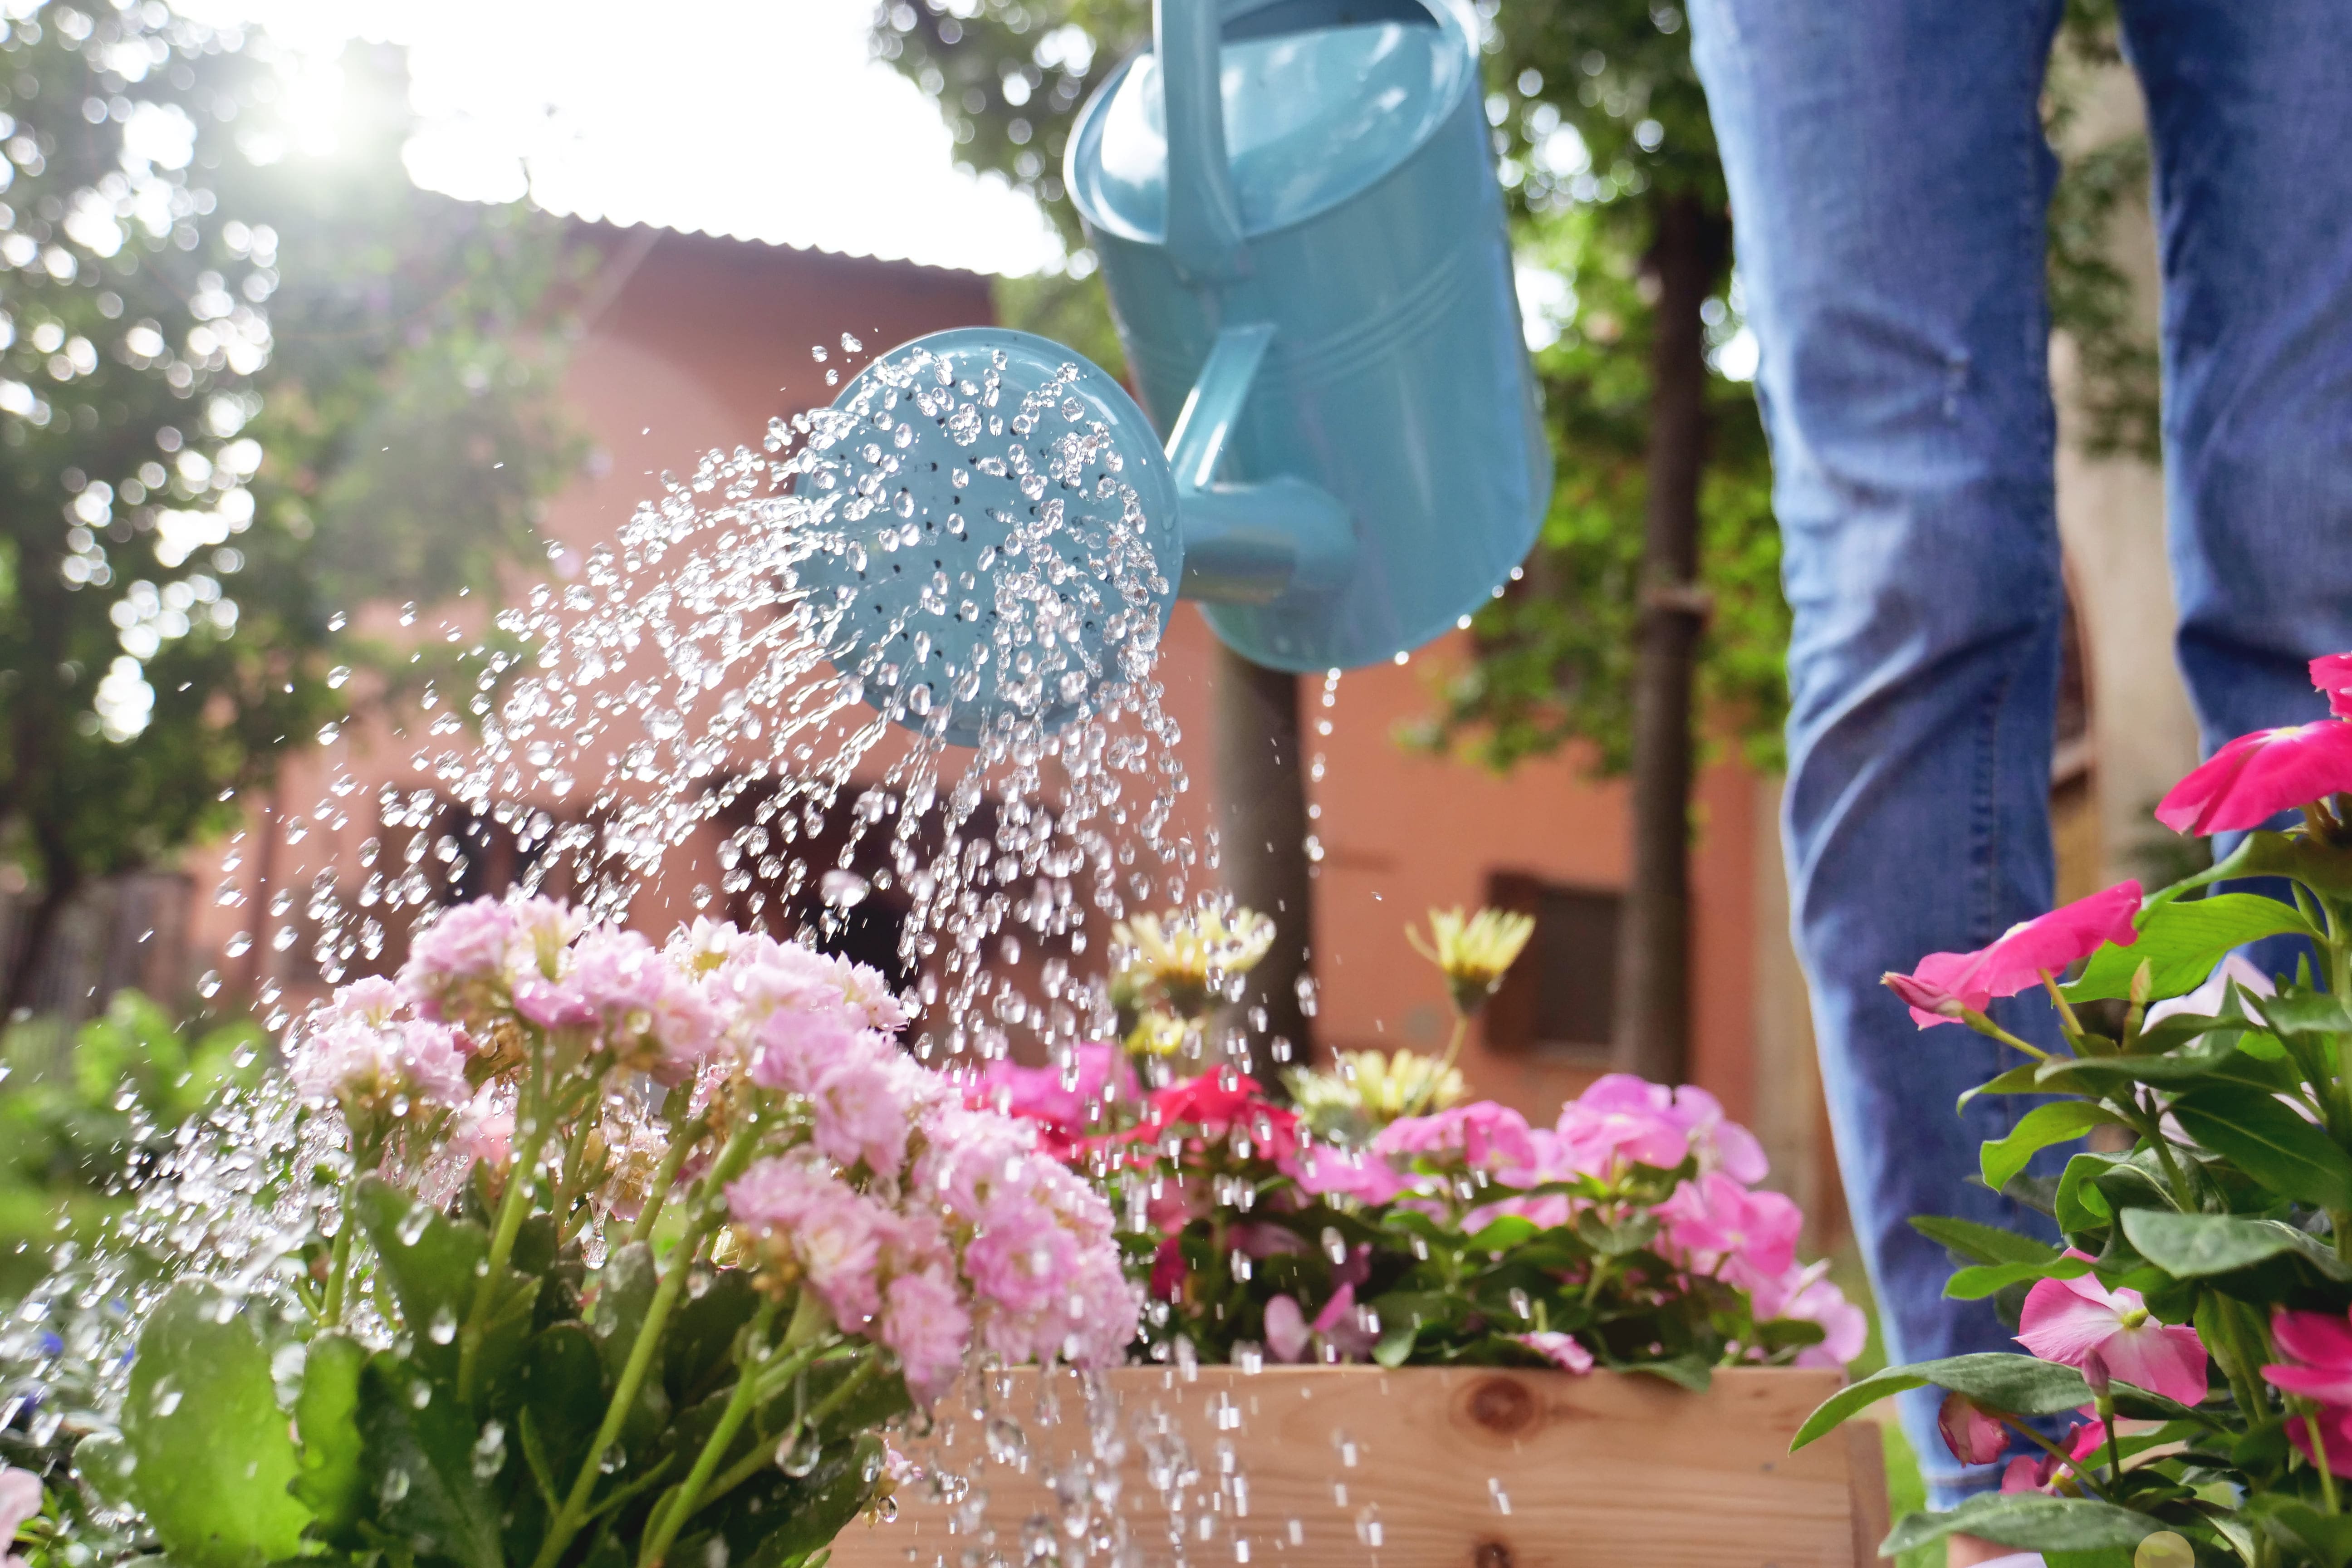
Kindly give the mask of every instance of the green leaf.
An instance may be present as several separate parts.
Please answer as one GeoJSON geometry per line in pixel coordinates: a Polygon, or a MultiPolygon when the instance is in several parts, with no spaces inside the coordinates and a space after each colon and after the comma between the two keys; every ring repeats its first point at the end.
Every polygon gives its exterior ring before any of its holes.
{"type": "MultiPolygon", "coordinates": [[[[407,1192],[373,1175],[362,1178],[355,1194],[354,1211],[378,1255],[379,1267],[390,1285],[404,1327],[415,1337],[415,1358],[424,1372],[446,1386],[454,1386],[461,1353],[456,1329],[468,1318],[489,1250],[488,1232],[478,1224],[453,1221],[407,1192]],[[446,1340],[433,1332],[437,1324],[451,1331],[446,1340]]],[[[486,1330],[481,1354],[484,1376],[495,1383],[511,1363],[526,1334],[538,1280],[510,1271],[486,1330]]]]}
{"type": "Polygon", "coordinates": [[[1418,1329],[1409,1324],[1388,1325],[1385,1319],[1383,1332],[1374,1350],[1373,1358],[1378,1364],[1391,1369],[1402,1366],[1410,1358],[1417,1342],[1418,1329]]]}
{"type": "MultiPolygon", "coordinates": [[[[632,1242],[614,1251],[598,1275],[593,1329],[610,1379],[617,1385],[659,1285],[652,1252],[646,1243],[632,1242]]],[[[657,1346],[624,1429],[624,1443],[633,1448],[659,1432],[667,1420],[671,1407],[667,1390],[664,1346],[657,1346]]]]}
{"type": "Polygon", "coordinates": [[[2160,999],[2181,995],[2203,983],[2226,953],[2246,943],[2273,935],[2290,933],[2318,937],[2293,907],[2255,894],[2228,893],[2200,900],[2160,903],[2141,914],[2138,940],[2126,948],[2109,942],[2093,954],[2081,977],[2062,989],[2074,1003],[2127,997],[2134,974],[2143,962],[2151,965],[2152,996],[2160,999]]]}
{"type": "Polygon", "coordinates": [[[665,1333],[663,1352],[665,1380],[674,1406],[682,1407],[700,1400],[722,1382],[732,1366],[735,1336],[755,1313],[761,1299],[749,1269],[725,1268],[716,1271],[703,1293],[682,1303],[673,1314],[665,1333]]]}
{"type": "Polygon", "coordinates": [[[2062,1249],[2021,1234],[1976,1222],[1947,1216],[1915,1216],[1909,1222],[1916,1230],[1955,1253],[1980,1264],[2042,1263],[2062,1256],[2062,1249]]]}
{"type": "Polygon", "coordinates": [[[2328,1568],[2344,1568],[2352,1562],[2352,1516],[2325,1514],[2305,1503],[2277,1494],[2257,1494],[2245,1500],[2244,1510],[2254,1517],[2273,1541],[2293,1552],[2305,1554],[2328,1568]]]}
{"type": "Polygon", "coordinates": [[[2084,1258],[2055,1254],[2046,1261],[1979,1266],[1958,1269],[1948,1282],[1944,1293],[1948,1299],[1968,1300],[1984,1299],[2017,1283],[2045,1279],[2075,1279],[2091,1272],[2092,1263],[2084,1258]]]}
{"type": "Polygon", "coordinates": [[[351,1544],[346,1539],[360,1518],[364,1489],[362,1437],[356,1422],[362,1374],[370,1352],[356,1341],[340,1331],[320,1334],[308,1344],[301,1384],[294,1410],[301,1470],[291,1489],[317,1515],[313,1532],[325,1540],[351,1544]]]}
{"type": "Polygon", "coordinates": [[[1958,1534],[1970,1534],[2003,1545],[2048,1552],[2090,1552],[2136,1546],[2141,1539],[2167,1526],[2152,1517],[2094,1500],[2030,1493],[1980,1493],[1945,1513],[1912,1513],[1897,1523],[1880,1549],[1888,1557],[1958,1534]]]}
{"type": "Polygon", "coordinates": [[[2352,1033],[2352,1012],[2347,1012],[2345,1000],[2326,993],[2299,992],[2263,1000],[2257,1005],[2263,1020],[2275,1033],[2284,1036],[2329,1036],[2352,1033]]]}
{"type": "Polygon", "coordinates": [[[414,1547],[419,1558],[446,1557],[468,1568],[505,1568],[497,1506],[473,1471],[473,1447],[479,1436],[474,1422],[452,1395],[439,1388],[413,1360],[386,1352],[371,1357],[362,1373],[359,1415],[368,1473],[376,1482],[377,1525],[414,1547]]]}
{"type": "Polygon", "coordinates": [[[2352,1209],[2352,1159],[2322,1130],[2267,1093],[2233,1086],[2201,1086],[2177,1099],[2172,1109],[2182,1128],[2200,1145],[2230,1160],[2263,1186],[2288,1198],[2330,1210],[2352,1209]]]}
{"type": "Polygon", "coordinates": [[[2235,852],[2204,876],[2210,879],[2271,875],[2293,878],[2314,890],[2341,898],[2352,895],[2352,852],[2304,837],[2261,831],[2248,835],[2235,852]]]}
{"type": "Polygon", "coordinates": [[[2096,1185],[2098,1178],[2122,1161],[2118,1154],[2088,1152],[2074,1155],[2062,1173],[2056,1194],[2055,1215],[2060,1230],[2069,1237],[2107,1226],[2113,1220],[2113,1211],[2096,1185]]]}
{"type": "Polygon", "coordinates": [[[1791,1444],[1792,1452],[1818,1439],[1861,1409],[1894,1394],[1930,1384],[1965,1394],[1988,1410],[2021,1415],[2053,1414],[2088,1404],[2093,1396],[2077,1370],[2022,1354],[1981,1352],[1891,1367],[1836,1393],[1807,1417],[1791,1444]]]}
{"type": "Polygon", "coordinates": [[[531,1338],[522,1359],[519,1376],[520,1408],[531,1418],[531,1427],[551,1470],[568,1479],[582,1463],[604,1411],[611,1386],[594,1338],[584,1325],[570,1322],[556,1324],[531,1338]]]}
{"type": "Polygon", "coordinates": [[[1465,1245],[1468,1250],[1487,1253],[1505,1252],[1538,1234],[1539,1227],[1523,1215],[1505,1215],[1491,1221],[1468,1238],[1465,1245]]]}
{"type": "Polygon", "coordinates": [[[126,1489],[175,1562],[186,1568],[243,1568],[296,1554],[310,1512],[287,1490],[300,1468],[284,1413],[277,1405],[268,1349],[259,1335],[257,1313],[210,1282],[184,1281],[173,1287],[154,1309],[140,1335],[122,1410],[122,1433],[132,1465],[126,1489]]]}
{"type": "Polygon", "coordinates": [[[2044,1064],[2031,1062],[2007,1069],[1987,1082],[1963,1092],[1957,1102],[1956,1110],[1965,1110],[1969,1101],[1980,1094],[2004,1095],[2049,1092],[2037,1077],[2038,1069],[2044,1064]]]}
{"type": "Polygon", "coordinates": [[[2103,1108],[2085,1100],[2062,1100],[2035,1107],[2021,1117],[2006,1138],[1983,1143],[1980,1152],[1980,1168],[1986,1186],[1997,1193],[2013,1177],[2022,1173],[2035,1153],[2047,1147],[2080,1137],[2094,1127],[2105,1124],[2124,1125],[2118,1118],[2103,1108]]]}
{"type": "Polygon", "coordinates": [[[1692,1392],[1705,1394],[1711,1385],[1711,1367],[1706,1360],[1695,1354],[1687,1354],[1664,1360],[1626,1364],[1619,1370],[1653,1375],[1692,1392]]]}
{"type": "Polygon", "coordinates": [[[2198,1279],[2230,1273],[2284,1254],[2301,1257],[2331,1279],[2352,1279],[2352,1270],[2326,1246],[2307,1233],[2280,1221],[2227,1215],[2185,1214],[2146,1208],[2125,1209],[2120,1216],[2126,1236],[2144,1258],[2178,1279],[2198,1279]]]}

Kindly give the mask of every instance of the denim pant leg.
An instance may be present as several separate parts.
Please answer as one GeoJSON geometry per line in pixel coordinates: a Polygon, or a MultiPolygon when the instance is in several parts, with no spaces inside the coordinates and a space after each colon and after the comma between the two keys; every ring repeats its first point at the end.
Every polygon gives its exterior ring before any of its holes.
{"type": "Polygon", "coordinates": [[[2336,0],[2123,0],[2126,44],[2148,96],[2162,268],[2168,528],[2179,615],[2178,650],[2209,751],[2247,731],[2318,719],[2327,711],[2307,679],[2308,658],[2352,648],[2352,8],[2336,0]]]}
{"type": "MultiPolygon", "coordinates": [[[[1906,1223],[1924,1213],[2033,1228],[2039,1219],[1969,1183],[1980,1141],[2005,1133],[2022,1106],[1984,1097],[1956,1116],[1955,1100],[2006,1066],[1990,1043],[1956,1025],[1920,1031],[1878,978],[1933,951],[1969,950],[2051,905],[2053,872],[2048,807],[2063,596],[2053,494],[2053,418],[2048,382],[2043,214],[2054,172],[2036,109],[2059,0],[1702,0],[1691,6],[1695,50],[1724,155],[1749,324],[1756,332],[1793,628],[1786,837],[1797,947],[1808,974],[1842,1175],[1895,1362],[2015,1346],[1989,1304],[1945,1300],[1948,1258],[1906,1223]]],[[[1935,1434],[1935,1391],[1905,1395],[1901,1415],[1939,1508],[1991,1479],[1957,1465],[1935,1434]]],[[[2028,996],[1996,1011],[2027,1038],[2053,1035],[2047,1004],[2028,996]]]]}

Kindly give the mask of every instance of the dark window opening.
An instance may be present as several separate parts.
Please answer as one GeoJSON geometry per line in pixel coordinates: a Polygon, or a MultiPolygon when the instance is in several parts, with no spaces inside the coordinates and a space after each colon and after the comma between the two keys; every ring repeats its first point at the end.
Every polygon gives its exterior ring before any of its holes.
{"type": "Polygon", "coordinates": [[[1495,873],[1490,879],[1488,903],[1535,916],[1536,932],[1487,1008],[1486,1032],[1491,1048],[1507,1051],[1537,1050],[1601,1059],[1606,1057],[1612,1033],[1622,894],[1616,890],[1558,884],[1518,873],[1495,873]]]}

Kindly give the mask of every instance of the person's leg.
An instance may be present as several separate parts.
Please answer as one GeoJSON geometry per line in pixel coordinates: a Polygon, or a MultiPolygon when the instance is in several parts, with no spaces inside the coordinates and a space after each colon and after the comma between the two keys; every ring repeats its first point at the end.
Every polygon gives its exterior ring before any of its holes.
{"type": "MultiPolygon", "coordinates": [[[[1984,1096],[1956,1116],[1955,1100],[2004,1067],[1992,1044],[1956,1025],[1920,1032],[1878,978],[1934,951],[1971,950],[2051,905],[2053,872],[2048,811],[2063,595],[2052,489],[2054,425],[2048,384],[2043,216],[2055,167],[2041,132],[2037,103],[2060,0],[1895,0],[1858,6],[1830,0],[1697,0],[1693,39],[1729,181],[1743,296],[1757,337],[1793,629],[1785,831],[1796,937],[1809,978],[1843,1182],[1894,1361],[2014,1347],[1990,1304],[1946,1301],[1948,1258],[1906,1223],[1921,1214],[2030,1227],[2035,1217],[1971,1184],[1979,1142],[2008,1131],[2021,1102],[1984,1096]]],[[[1902,1416],[1939,1508],[1990,1479],[1962,1472],[1935,1434],[1933,1390],[1905,1396],[1902,1416]]],[[[2052,1035],[2047,1005],[2025,997],[2000,1015],[2029,1038],[2052,1035]]]]}
{"type": "Polygon", "coordinates": [[[2338,0],[2129,0],[2122,6],[2126,47],[2149,99],[2162,268],[2168,521],[2179,618],[2178,650],[2209,751],[2242,732],[2325,717],[2305,668],[2313,656],[2352,648],[2352,10],[2338,0]]]}

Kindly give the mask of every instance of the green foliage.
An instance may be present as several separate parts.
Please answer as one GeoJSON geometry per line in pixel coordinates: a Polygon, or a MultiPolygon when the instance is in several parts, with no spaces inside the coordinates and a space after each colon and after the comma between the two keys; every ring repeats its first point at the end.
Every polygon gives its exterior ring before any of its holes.
{"type": "Polygon", "coordinates": [[[105,1216],[122,1206],[128,1185],[145,1166],[168,1149],[175,1131],[227,1085],[252,1083],[261,1071],[267,1039],[250,1019],[182,1026],[162,1006],[133,990],[117,994],[105,1014],[82,1025],[68,1042],[59,1042],[53,1022],[37,1019],[10,1027],[0,1050],[0,1299],[12,1299],[40,1272],[48,1248],[59,1239],[89,1239],[105,1216]]]}
{"type": "Polygon", "coordinates": [[[2272,1332],[2281,1312],[2312,1312],[2338,1326],[2352,1305],[2352,1099],[2344,1059],[2352,1040],[2352,852],[2331,821],[2288,834],[2252,834],[2226,861],[2149,899],[2133,944],[2100,948],[2069,994],[2146,1004],[2194,991],[2230,950],[2261,936],[2292,931],[2311,940],[2330,989],[2282,980],[2277,995],[2248,996],[2232,988],[2210,1014],[2184,1013],[2146,1028],[2143,1005],[2127,1008],[2119,1039],[2065,1025],[2071,1052],[2002,1073],[1979,1092],[2057,1095],[1983,1151],[1985,1180],[2053,1214],[2065,1248],[1955,1219],[1914,1222],[1965,1264],[1947,1288],[1951,1297],[1993,1297],[2014,1321],[2028,1287],[2060,1279],[2113,1293],[2121,1331],[2143,1321],[2192,1326],[2214,1370],[2197,1408],[2117,1380],[2103,1393],[2077,1368],[2014,1354],[1983,1354],[1889,1369],[1837,1394],[1805,1422],[1797,1441],[1811,1442],[1873,1401],[1908,1387],[1939,1386],[2002,1418],[2095,1406],[2098,1420],[2121,1420],[2119,1453],[2106,1443],[2056,1469],[2038,1489],[1979,1498],[1948,1514],[1906,1516],[1885,1544],[1892,1552],[1961,1532],[2046,1553],[2053,1563],[2125,1563],[2135,1542],[2160,1528],[2188,1538],[2200,1561],[2275,1568],[2352,1561],[2352,1533],[2334,1477],[2287,1439],[2308,1419],[2340,1420],[2340,1402],[2287,1397],[2264,1373],[2291,1357],[2272,1332]],[[2026,1156],[2076,1130],[2118,1122],[2137,1134],[2131,1150],[2078,1152],[2053,1184],[2022,1175],[2026,1156]],[[2184,895],[2250,869],[2293,879],[2295,904],[2240,892],[2189,901],[2184,895]]]}
{"type": "Polygon", "coordinates": [[[149,864],[231,819],[237,792],[267,784],[283,755],[350,710],[356,691],[336,667],[379,669],[372,693],[393,698],[435,671],[358,636],[350,619],[368,601],[430,603],[496,588],[496,567],[530,545],[531,510],[562,477],[568,456],[553,422],[554,321],[538,306],[548,285],[578,271],[553,220],[417,192],[399,161],[409,121],[399,56],[356,47],[344,59],[346,116],[331,157],[283,153],[278,79],[264,43],[224,39],[155,7],[56,7],[0,34],[0,106],[14,132],[6,240],[8,343],[0,349],[0,853],[26,868],[44,894],[30,938],[8,961],[10,1001],[54,910],[88,879],[149,864]]]}
{"type": "Polygon", "coordinates": [[[295,1554],[310,1515],[288,1491],[299,1466],[272,1382],[271,1345],[263,1336],[258,1315],[215,1286],[190,1281],[174,1286],[154,1308],[142,1332],[121,1415],[123,1441],[132,1461],[124,1486],[174,1562],[194,1568],[251,1568],[295,1554]]]}
{"type": "MultiPolygon", "coordinates": [[[[128,1466],[100,1438],[83,1443],[79,1462],[140,1513],[172,1557],[194,1568],[247,1568],[295,1554],[354,1564],[386,1555],[421,1567],[499,1568],[532,1562],[642,1333],[656,1335],[652,1377],[589,1513],[592,1528],[562,1560],[592,1562],[644,1534],[650,1513],[709,1441],[734,1388],[761,1297],[741,1269],[720,1269],[688,1309],[655,1321],[653,1268],[643,1245],[625,1246],[587,1280],[597,1326],[583,1321],[579,1244],[520,1246],[493,1306],[476,1394],[464,1394],[455,1325],[477,1292],[492,1238],[483,1223],[429,1207],[385,1181],[362,1177],[353,1206],[370,1242],[380,1303],[402,1331],[394,1348],[372,1352],[341,1331],[310,1338],[292,1400],[294,1440],[272,1387],[270,1352],[253,1310],[240,1310],[214,1286],[176,1285],[143,1327],[121,1425],[128,1466]]],[[[786,1568],[824,1546],[876,1494],[881,1454],[867,1431],[908,1408],[908,1392],[894,1373],[845,1386],[863,1359],[835,1343],[812,1358],[778,1357],[772,1394],[719,1457],[728,1489],[710,1491],[677,1538],[678,1560],[702,1562],[723,1539],[730,1559],[786,1568]],[[804,1414],[817,1431],[813,1466],[795,1477],[768,1458],[804,1414]]]]}

